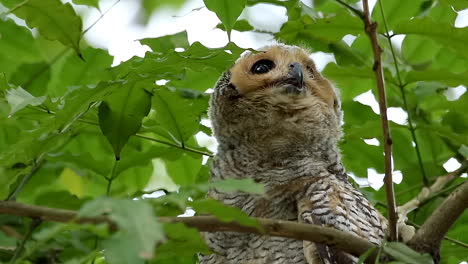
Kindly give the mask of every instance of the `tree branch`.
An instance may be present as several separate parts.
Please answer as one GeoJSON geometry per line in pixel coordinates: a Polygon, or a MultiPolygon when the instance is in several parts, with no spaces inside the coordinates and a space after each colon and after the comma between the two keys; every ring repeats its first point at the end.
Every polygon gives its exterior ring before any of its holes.
{"type": "Polygon", "coordinates": [[[411,212],[419,207],[424,202],[432,197],[432,194],[436,193],[440,191],[450,182],[458,177],[467,170],[468,166],[468,160],[462,163],[460,168],[454,171],[442,176],[438,177],[433,184],[429,187],[424,187],[417,196],[403,205],[398,207],[399,219],[400,221],[405,220],[407,215],[411,212]]]}
{"type": "Polygon", "coordinates": [[[417,251],[430,253],[437,262],[440,259],[439,250],[441,242],[447,232],[468,206],[468,181],[467,181],[454,191],[429,217],[417,232],[414,237],[410,240],[408,244],[417,251]]]}
{"type": "MultiPolygon", "coordinates": [[[[254,227],[244,226],[234,222],[223,222],[212,216],[197,216],[193,217],[157,217],[158,221],[169,223],[182,223],[190,227],[196,228],[200,231],[207,232],[221,232],[225,231],[284,237],[332,245],[337,248],[355,256],[359,256],[371,248],[375,247],[375,245],[364,239],[342,231],[332,228],[294,222],[261,218],[254,218],[260,225],[260,230],[254,227]]],[[[105,223],[109,224],[111,229],[116,230],[117,226],[108,218],[104,216],[94,217],[77,218],[77,212],[69,210],[57,209],[14,202],[6,201],[8,202],[0,202],[0,214],[6,214],[26,217],[55,222],[72,222],[83,224],[94,224],[105,223]]],[[[367,258],[367,261],[372,262],[376,257],[376,252],[367,258]]]]}
{"type": "Polygon", "coordinates": [[[396,206],[392,176],[392,166],[391,162],[392,152],[392,141],[388,123],[386,98],[384,77],[382,67],[381,56],[382,50],[378,43],[377,24],[376,22],[371,20],[368,2],[367,0],[363,0],[364,14],[363,19],[365,27],[365,31],[371,41],[374,58],[374,64],[373,69],[376,76],[379,99],[379,105],[381,121],[381,125],[383,130],[385,167],[385,176],[384,181],[386,194],[388,215],[390,236],[390,240],[394,241],[398,240],[398,236],[397,221],[398,217],[396,211],[396,206]]]}

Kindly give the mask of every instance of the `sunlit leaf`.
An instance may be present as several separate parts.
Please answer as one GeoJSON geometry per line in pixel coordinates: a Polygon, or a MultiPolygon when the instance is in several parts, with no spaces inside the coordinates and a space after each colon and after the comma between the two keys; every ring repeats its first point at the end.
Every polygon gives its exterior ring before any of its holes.
{"type": "Polygon", "coordinates": [[[13,12],[15,15],[25,20],[29,27],[38,29],[41,34],[48,39],[61,41],[61,43],[74,49],[78,55],[80,54],[79,43],[81,39],[82,27],[82,23],[81,18],[77,15],[70,3],[63,4],[60,0],[28,0],[15,8],[13,12]]]}
{"type": "Polygon", "coordinates": [[[99,0],[73,0],[73,3],[79,5],[86,5],[97,8],[98,10],[99,8],[99,0]]]}
{"type": "Polygon", "coordinates": [[[148,38],[139,40],[141,44],[149,46],[154,52],[159,52],[164,53],[175,50],[175,48],[181,48],[186,49],[190,46],[187,37],[187,31],[183,31],[172,35],[170,35],[157,38],[148,38]]]}
{"type": "Polygon", "coordinates": [[[244,8],[247,0],[239,0],[235,1],[225,0],[204,0],[206,7],[211,11],[215,12],[218,17],[224,25],[226,30],[229,34],[237,20],[244,8]]]}
{"type": "Polygon", "coordinates": [[[45,101],[46,97],[45,96],[35,97],[22,88],[21,87],[17,87],[6,91],[6,95],[5,96],[10,106],[10,115],[14,115],[13,114],[29,105],[36,106],[41,104],[45,101]]]}

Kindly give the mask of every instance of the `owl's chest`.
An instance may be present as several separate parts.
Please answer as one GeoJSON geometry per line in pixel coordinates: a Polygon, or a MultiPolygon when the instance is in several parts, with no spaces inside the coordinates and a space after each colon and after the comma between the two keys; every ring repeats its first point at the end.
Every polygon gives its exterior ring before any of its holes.
{"type": "Polygon", "coordinates": [[[307,264],[303,251],[303,241],[279,237],[270,237],[251,234],[242,234],[236,233],[225,232],[221,233],[206,233],[205,238],[208,245],[214,251],[218,254],[202,256],[200,260],[200,264],[288,264],[292,263],[299,264],[307,264]]]}

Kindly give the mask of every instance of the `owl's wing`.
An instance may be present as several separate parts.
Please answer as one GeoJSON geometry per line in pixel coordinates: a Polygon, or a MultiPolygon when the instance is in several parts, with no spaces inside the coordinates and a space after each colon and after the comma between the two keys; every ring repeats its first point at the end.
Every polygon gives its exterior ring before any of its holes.
{"type": "MultiPolygon", "coordinates": [[[[301,198],[298,201],[298,217],[301,222],[331,227],[348,232],[366,239],[375,244],[380,244],[384,236],[382,223],[378,213],[363,196],[360,192],[356,190],[348,183],[330,177],[322,179],[307,187],[301,198]]],[[[304,242],[304,252],[309,264],[343,264],[354,263],[358,259],[335,248],[321,244],[308,242],[304,242]]]]}

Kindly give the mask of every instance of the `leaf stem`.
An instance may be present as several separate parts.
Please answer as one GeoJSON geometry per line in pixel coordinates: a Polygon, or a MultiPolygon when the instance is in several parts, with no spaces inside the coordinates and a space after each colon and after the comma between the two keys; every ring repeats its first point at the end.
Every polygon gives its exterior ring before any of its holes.
{"type": "Polygon", "coordinates": [[[382,1],[378,1],[386,33],[383,35],[387,38],[390,48],[393,59],[398,81],[398,86],[400,90],[402,97],[404,106],[404,110],[407,112],[408,118],[408,123],[410,130],[412,138],[415,144],[415,149],[418,161],[419,166],[422,174],[423,180],[424,185],[426,186],[430,185],[423,165],[421,153],[419,147],[418,141],[415,133],[415,129],[413,124],[411,111],[408,106],[406,95],[404,89],[405,86],[402,81],[399,69],[398,63],[391,39],[388,28],[386,18],[384,12],[382,1]]]}
{"type": "Polygon", "coordinates": [[[106,196],[110,196],[110,193],[113,180],[117,178],[118,175],[116,175],[116,168],[118,164],[119,160],[117,159],[115,159],[114,164],[111,170],[110,175],[109,177],[106,177],[106,179],[108,182],[106,192],[106,196]]]}
{"type": "MultiPolygon", "coordinates": [[[[189,146],[185,145],[183,147],[180,145],[169,142],[168,142],[151,137],[140,134],[135,134],[133,136],[147,140],[153,141],[162,144],[181,149],[182,150],[202,155],[205,155],[209,157],[213,157],[214,156],[212,153],[201,151],[189,146]]],[[[55,115],[56,113],[52,111],[43,109],[39,107],[28,107],[31,109],[52,115],[55,115]]],[[[83,123],[92,125],[97,126],[100,124],[95,122],[80,118],[76,121],[83,123]]]]}
{"type": "Polygon", "coordinates": [[[42,222],[43,221],[38,218],[33,218],[31,223],[26,234],[20,244],[16,249],[14,254],[10,261],[10,264],[16,263],[15,262],[22,252],[27,241],[31,238],[32,234],[34,231],[42,222]]]}
{"type": "Polygon", "coordinates": [[[359,17],[364,20],[364,13],[361,11],[357,9],[345,2],[341,0],[334,0],[337,2],[342,5],[348,9],[353,13],[359,17]]]}
{"type": "Polygon", "coordinates": [[[156,142],[163,144],[181,149],[189,152],[196,153],[201,155],[205,155],[211,157],[213,157],[213,154],[195,149],[187,146],[186,145],[182,146],[172,143],[164,141],[150,137],[144,135],[138,134],[136,134],[133,136],[156,142]]]}
{"type": "Polygon", "coordinates": [[[386,194],[388,217],[389,222],[390,240],[393,241],[398,241],[398,233],[397,224],[398,216],[396,210],[396,205],[392,175],[392,141],[388,122],[385,86],[381,57],[382,50],[378,43],[377,34],[377,26],[376,22],[371,20],[370,15],[368,0],[363,0],[364,15],[363,19],[366,33],[371,41],[374,58],[374,64],[373,69],[375,73],[379,97],[379,105],[384,142],[384,155],[385,175],[384,182],[386,194]]]}
{"type": "Polygon", "coordinates": [[[41,155],[37,160],[33,160],[33,165],[30,172],[25,176],[14,190],[8,196],[6,200],[7,201],[15,201],[17,197],[17,196],[24,186],[33,176],[43,165],[45,162],[44,158],[43,160],[43,155],[41,155]]]}

